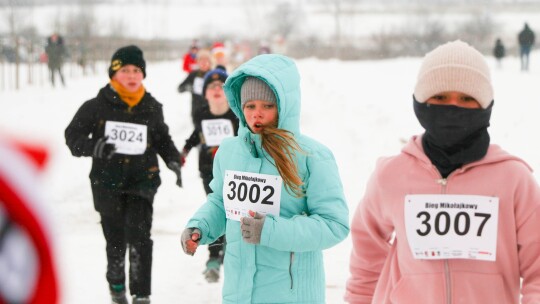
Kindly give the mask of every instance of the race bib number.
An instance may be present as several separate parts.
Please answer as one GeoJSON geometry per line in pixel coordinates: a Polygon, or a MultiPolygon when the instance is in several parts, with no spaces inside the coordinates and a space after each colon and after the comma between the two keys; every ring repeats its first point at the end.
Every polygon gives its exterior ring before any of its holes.
{"type": "Polygon", "coordinates": [[[202,120],[201,125],[206,144],[211,147],[220,145],[223,139],[234,136],[233,127],[232,122],[227,119],[212,119],[210,120],[202,120]]]}
{"type": "Polygon", "coordinates": [[[223,195],[226,217],[233,220],[239,221],[241,217],[248,216],[248,211],[251,210],[264,214],[270,214],[278,217],[280,213],[280,203],[282,182],[282,178],[279,176],[254,173],[233,171],[227,170],[225,173],[223,189],[223,195]]]}
{"type": "Polygon", "coordinates": [[[202,95],[204,80],[205,79],[201,77],[197,77],[194,79],[193,86],[193,93],[197,94],[198,95],[202,95]]]}
{"type": "Polygon", "coordinates": [[[407,239],[414,258],[419,259],[471,259],[491,261],[496,261],[496,255],[499,199],[494,197],[471,195],[406,195],[405,200],[405,223],[407,239]]]}
{"type": "Polygon", "coordinates": [[[107,121],[105,125],[105,135],[108,136],[107,143],[114,143],[115,145],[117,154],[136,155],[140,155],[145,152],[147,145],[147,126],[145,125],[122,122],[111,121],[107,121]]]}

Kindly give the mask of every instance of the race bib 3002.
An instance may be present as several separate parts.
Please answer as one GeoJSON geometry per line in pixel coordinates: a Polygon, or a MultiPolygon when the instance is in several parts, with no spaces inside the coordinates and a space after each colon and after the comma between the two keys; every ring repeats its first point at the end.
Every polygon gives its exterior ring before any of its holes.
{"type": "Polygon", "coordinates": [[[280,176],[246,172],[233,171],[227,170],[224,177],[223,192],[223,198],[226,215],[227,218],[234,220],[239,221],[241,217],[248,216],[248,211],[251,210],[264,214],[270,214],[278,217],[280,213],[280,204],[282,181],[280,176]]]}

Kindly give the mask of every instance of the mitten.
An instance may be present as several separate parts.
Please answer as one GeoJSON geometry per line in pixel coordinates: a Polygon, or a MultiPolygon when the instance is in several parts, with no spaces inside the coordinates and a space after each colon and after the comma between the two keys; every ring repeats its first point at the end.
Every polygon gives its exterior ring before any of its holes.
{"type": "Polygon", "coordinates": [[[181,168],[181,167],[180,163],[174,161],[170,161],[172,162],[167,163],[167,167],[175,173],[177,177],[176,184],[177,186],[182,187],[181,168]]]}
{"type": "Polygon", "coordinates": [[[115,153],[116,149],[115,145],[111,143],[106,142],[108,138],[107,136],[99,138],[94,146],[93,153],[93,157],[101,159],[105,159],[110,160],[115,153]]]}
{"type": "Polygon", "coordinates": [[[201,232],[199,229],[195,228],[186,228],[182,233],[181,238],[181,242],[184,253],[188,254],[193,256],[194,255],[199,244],[199,243],[201,232]]]}
{"type": "Polygon", "coordinates": [[[261,239],[261,234],[265,219],[265,215],[262,215],[256,212],[250,210],[249,213],[251,217],[242,217],[241,220],[241,226],[240,226],[242,234],[243,240],[248,243],[255,244],[259,244],[261,239]]]}
{"type": "Polygon", "coordinates": [[[184,85],[180,84],[178,87],[178,91],[179,93],[188,92],[192,92],[193,88],[194,87],[190,84],[185,83],[184,85]]]}
{"type": "Polygon", "coordinates": [[[186,157],[188,156],[189,152],[189,150],[185,148],[184,148],[181,153],[181,166],[183,167],[186,161],[186,157]]]}

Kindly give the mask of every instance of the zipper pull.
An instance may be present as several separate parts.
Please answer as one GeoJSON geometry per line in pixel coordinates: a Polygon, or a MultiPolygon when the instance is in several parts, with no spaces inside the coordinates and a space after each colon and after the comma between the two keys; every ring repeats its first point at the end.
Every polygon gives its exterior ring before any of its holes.
{"type": "Polygon", "coordinates": [[[436,182],[441,185],[444,186],[448,185],[447,184],[447,179],[445,178],[440,178],[442,179],[437,179],[436,182]]]}

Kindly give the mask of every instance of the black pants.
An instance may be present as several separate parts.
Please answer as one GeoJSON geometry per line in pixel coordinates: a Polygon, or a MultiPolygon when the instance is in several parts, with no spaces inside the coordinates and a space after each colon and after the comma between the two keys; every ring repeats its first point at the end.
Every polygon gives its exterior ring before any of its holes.
{"type": "Polygon", "coordinates": [[[128,249],[129,261],[129,287],[131,295],[148,296],[151,294],[151,279],[152,257],[153,242],[151,239],[151,231],[153,210],[152,202],[139,196],[124,194],[119,194],[117,198],[120,203],[114,212],[100,213],[101,217],[101,223],[106,241],[107,267],[106,277],[109,284],[114,285],[125,284],[125,262],[126,252],[128,249]]]}
{"type": "Polygon", "coordinates": [[[55,86],[55,75],[57,72],[63,85],[65,86],[64,76],[63,75],[61,67],[55,66],[53,67],[49,67],[50,79],[53,86],[55,86]]]}
{"type": "MultiPolygon", "coordinates": [[[[216,241],[208,245],[209,255],[209,259],[219,259],[221,263],[223,262],[224,248],[226,242],[225,235],[219,237],[216,241]]],[[[212,192],[212,191],[209,185],[213,178],[212,174],[206,174],[201,172],[200,176],[202,177],[203,183],[204,188],[207,195],[212,192]]]]}

